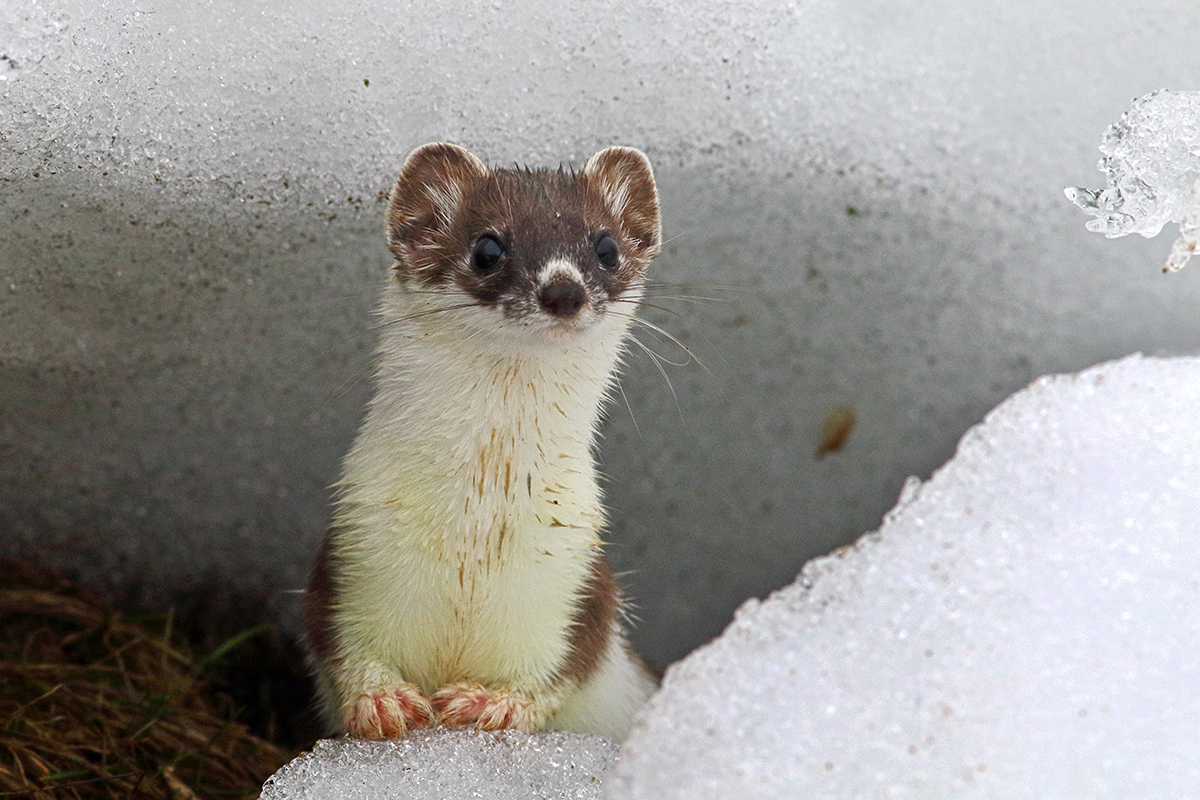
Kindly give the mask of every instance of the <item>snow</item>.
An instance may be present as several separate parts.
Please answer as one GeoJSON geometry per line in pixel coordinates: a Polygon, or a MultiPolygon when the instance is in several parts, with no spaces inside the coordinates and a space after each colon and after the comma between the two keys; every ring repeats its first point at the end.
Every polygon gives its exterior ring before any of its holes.
{"type": "Polygon", "coordinates": [[[603,777],[611,768],[618,754],[616,745],[600,737],[555,732],[531,736],[509,731],[497,734],[458,731],[416,731],[400,741],[368,742],[346,738],[320,741],[313,752],[303,755],[284,767],[264,785],[262,800],[451,800],[482,798],[489,800],[530,800],[534,798],[561,798],[565,800],[592,800],[599,797],[603,777]]]}
{"type": "Polygon", "coordinates": [[[613,799],[802,798],[813,800],[864,798],[1190,798],[1200,793],[1200,763],[1194,758],[1200,714],[1200,570],[1200,359],[1130,358],[1070,375],[1043,378],[1002,404],[962,438],[956,456],[925,483],[912,479],[880,529],[840,552],[808,563],[797,582],[763,602],[747,601],[723,636],[672,667],[628,740],[606,796],[613,799]]]}
{"type": "Polygon", "coordinates": [[[1097,168],[1106,174],[1107,186],[1103,191],[1076,187],[1064,189],[1067,197],[1096,219],[1087,223],[1087,230],[1102,232],[1110,238],[1136,233],[1148,238],[1157,235],[1168,221],[1180,223],[1180,236],[1173,245],[1164,271],[1172,272],[1180,270],[1200,246],[1200,91],[1174,92],[1163,89],[1136,100],[1131,109],[1105,131],[1100,148],[1104,156],[1097,168]]]}

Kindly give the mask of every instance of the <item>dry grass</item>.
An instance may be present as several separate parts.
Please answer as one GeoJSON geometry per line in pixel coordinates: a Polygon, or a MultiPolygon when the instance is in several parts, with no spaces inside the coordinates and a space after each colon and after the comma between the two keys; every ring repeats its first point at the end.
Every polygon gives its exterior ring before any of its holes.
{"type": "Polygon", "coordinates": [[[0,560],[0,796],[48,800],[104,798],[172,798],[256,797],[263,780],[285,762],[289,755],[233,721],[232,703],[207,695],[202,673],[221,653],[196,661],[172,632],[170,618],[132,619],[111,612],[56,575],[13,560],[0,560]]]}

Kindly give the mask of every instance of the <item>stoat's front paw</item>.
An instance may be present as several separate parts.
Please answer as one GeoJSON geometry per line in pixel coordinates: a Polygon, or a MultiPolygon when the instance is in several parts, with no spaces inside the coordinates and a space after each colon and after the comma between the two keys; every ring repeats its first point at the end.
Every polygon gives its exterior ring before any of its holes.
{"type": "Polygon", "coordinates": [[[429,702],[412,683],[402,683],[394,687],[376,692],[365,692],[359,695],[348,709],[345,726],[347,732],[354,736],[371,740],[400,738],[411,728],[422,728],[429,724],[435,715],[429,702]]]}
{"type": "Polygon", "coordinates": [[[445,686],[431,697],[430,701],[437,714],[437,723],[452,726],[474,725],[477,730],[515,729],[530,733],[535,727],[530,700],[505,690],[492,691],[477,683],[463,682],[445,686]]]}

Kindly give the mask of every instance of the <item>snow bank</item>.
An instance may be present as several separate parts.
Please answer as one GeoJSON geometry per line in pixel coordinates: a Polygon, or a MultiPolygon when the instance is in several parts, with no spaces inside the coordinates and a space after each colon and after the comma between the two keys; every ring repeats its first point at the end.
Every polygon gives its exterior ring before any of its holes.
{"type": "Polygon", "coordinates": [[[533,736],[512,732],[494,734],[457,731],[418,731],[397,742],[368,742],[346,739],[320,741],[313,752],[299,757],[266,782],[261,800],[452,800],[482,798],[489,800],[527,800],[531,798],[567,798],[589,800],[599,797],[603,776],[616,760],[617,746],[601,737],[552,732],[533,736]]]}
{"type": "Polygon", "coordinates": [[[683,798],[915,798],[1162,798],[1200,794],[1200,762],[1195,757],[1200,708],[1200,360],[1131,358],[1072,375],[1042,378],[998,407],[964,437],[954,458],[923,485],[913,479],[880,530],[838,553],[809,563],[796,583],[762,602],[748,601],[722,636],[672,668],[629,739],[607,796],[624,800],[683,798]]]}

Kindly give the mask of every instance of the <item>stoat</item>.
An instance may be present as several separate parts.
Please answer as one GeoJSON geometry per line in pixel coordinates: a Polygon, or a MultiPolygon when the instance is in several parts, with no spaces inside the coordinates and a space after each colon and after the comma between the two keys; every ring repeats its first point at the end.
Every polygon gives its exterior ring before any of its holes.
{"type": "Polygon", "coordinates": [[[650,163],[638,150],[613,146],[594,155],[580,172],[491,168],[461,147],[435,142],[410,154],[391,195],[385,235],[396,262],[383,295],[375,395],[344,467],[334,520],[311,574],[306,611],[309,650],[324,713],[332,728],[368,739],[400,737],[409,729],[435,724],[529,731],[551,728],[623,738],[655,682],[629,644],[622,626],[622,599],[601,548],[605,518],[592,450],[598,421],[643,290],[646,267],[661,248],[660,210],[650,163]]]}

